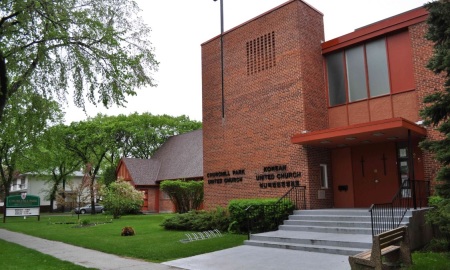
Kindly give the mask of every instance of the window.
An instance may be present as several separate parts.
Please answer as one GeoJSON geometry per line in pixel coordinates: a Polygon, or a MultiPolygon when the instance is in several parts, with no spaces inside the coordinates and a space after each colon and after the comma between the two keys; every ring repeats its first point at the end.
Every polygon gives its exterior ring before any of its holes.
{"type": "Polygon", "coordinates": [[[365,99],[367,98],[367,92],[365,67],[364,46],[358,46],[345,51],[346,58],[347,74],[349,102],[365,99]]]}
{"type": "Polygon", "coordinates": [[[329,94],[329,101],[331,106],[345,104],[346,101],[345,88],[344,71],[343,52],[334,53],[326,56],[327,68],[328,84],[329,94]]]}
{"type": "Polygon", "coordinates": [[[328,182],[327,169],[327,165],[325,164],[320,164],[320,174],[321,188],[325,188],[324,189],[328,188],[328,182]]]}
{"type": "Polygon", "coordinates": [[[386,50],[386,43],[385,39],[379,39],[366,45],[367,64],[369,81],[370,95],[371,97],[375,97],[391,93],[390,92],[389,80],[388,69],[388,64],[386,50]]]}
{"type": "Polygon", "coordinates": [[[332,53],[325,56],[328,87],[329,105],[334,106],[381,96],[398,93],[404,91],[414,90],[414,80],[411,48],[409,34],[407,30],[390,36],[377,39],[337,52],[332,53]]]}

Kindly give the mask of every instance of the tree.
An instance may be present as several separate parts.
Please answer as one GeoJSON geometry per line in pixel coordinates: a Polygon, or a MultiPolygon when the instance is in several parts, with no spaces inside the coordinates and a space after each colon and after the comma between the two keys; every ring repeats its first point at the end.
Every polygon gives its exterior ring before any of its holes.
{"type": "MultiPolygon", "coordinates": [[[[51,177],[48,180],[51,186],[48,192],[48,197],[50,201],[50,211],[53,211],[53,206],[59,191],[62,192],[60,197],[65,198],[65,190],[67,178],[69,176],[81,168],[82,160],[72,152],[67,150],[64,144],[64,140],[69,129],[64,124],[60,124],[51,127],[46,130],[30,151],[28,164],[29,168],[28,170],[36,173],[43,178],[51,177]]],[[[64,212],[65,204],[61,204],[62,208],[61,210],[64,212]]]]}
{"type": "Polygon", "coordinates": [[[429,10],[428,24],[429,28],[426,38],[434,42],[434,52],[428,64],[428,68],[437,74],[444,74],[446,79],[443,91],[437,91],[425,97],[424,101],[428,106],[420,113],[425,120],[425,124],[433,126],[443,135],[438,139],[429,139],[421,143],[422,148],[435,154],[435,158],[442,166],[436,177],[438,184],[436,187],[436,194],[441,198],[433,200],[435,208],[430,215],[432,222],[438,225],[449,241],[450,239],[450,217],[447,212],[450,208],[450,102],[450,1],[446,0],[441,0],[428,3],[424,6],[429,10]]]}
{"type": "Polygon", "coordinates": [[[111,213],[115,219],[119,218],[122,215],[128,213],[135,213],[139,211],[143,203],[144,197],[143,192],[137,190],[129,183],[121,179],[119,179],[108,186],[104,186],[101,193],[103,198],[103,204],[105,207],[105,209],[111,213]]]}
{"type": "Polygon", "coordinates": [[[175,117],[167,115],[153,115],[148,113],[139,114],[135,113],[127,116],[121,115],[116,117],[115,125],[117,134],[118,149],[120,149],[120,156],[146,159],[150,158],[153,154],[169,137],[201,128],[202,126],[201,122],[190,120],[189,117],[183,115],[181,116],[175,117]]]}
{"type": "Polygon", "coordinates": [[[166,180],[161,182],[160,187],[169,197],[175,206],[178,213],[185,213],[194,210],[198,209],[203,201],[204,196],[203,185],[203,181],[193,181],[171,180],[166,180]]]}
{"type": "Polygon", "coordinates": [[[64,143],[67,150],[71,152],[79,158],[87,167],[86,171],[89,175],[89,186],[92,209],[91,213],[95,215],[95,181],[106,161],[108,161],[108,155],[110,165],[115,163],[115,156],[110,154],[115,152],[114,148],[116,147],[114,133],[111,129],[114,126],[109,124],[110,117],[99,115],[94,118],[89,119],[86,121],[74,122],[69,126],[64,139],[64,143]]]}
{"type": "Polygon", "coordinates": [[[10,186],[15,176],[17,176],[20,170],[28,170],[30,167],[30,154],[35,143],[42,135],[44,130],[51,124],[60,121],[62,117],[57,103],[51,100],[43,98],[33,93],[15,95],[5,109],[4,119],[0,124],[0,169],[0,183],[5,194],[5,197],[9,195],[10,186]]]}
{"type": "Polygon", "coordinates": [[[74,104],[84,109],[85,99],[94,104],[100,103],[107,107],[113,104],[123,105],[126,95],[135,95],[135,88],[147,85],[154,86],[151,75],[156,69],[158,64],[155,59],[149,38],[150,28],[143,24],[137,4],[131,0],[60,0],[56,1],[34,0],[0,0],[0,122],[2,121],[5,107],[13,96],[22,93],[31,93],[45,97],[55,96],[64,101],[69,88],[73,89],[74,104]]]}

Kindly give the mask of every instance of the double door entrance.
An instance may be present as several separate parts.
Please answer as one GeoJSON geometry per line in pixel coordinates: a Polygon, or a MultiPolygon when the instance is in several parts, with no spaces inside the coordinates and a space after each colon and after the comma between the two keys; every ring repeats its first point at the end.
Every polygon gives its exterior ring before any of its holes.
{"type": "MultiPolygon", "coordinates": [[[[333,182],[334,204],[335,208],[356,207],[369,207],[375,203],[386,203],[391,201],[393,197],[398,191],[402,181],[409,179],[411,175],[408,148],[406,143],[393,143],[374,144],[370,144],[332,150],[332,168],[333,182]]],[[[419,147],[413,147],[413,154],[415,178],[418,179],[423,175],[423,167],[421,163],[421,153],[419,147]]]]}

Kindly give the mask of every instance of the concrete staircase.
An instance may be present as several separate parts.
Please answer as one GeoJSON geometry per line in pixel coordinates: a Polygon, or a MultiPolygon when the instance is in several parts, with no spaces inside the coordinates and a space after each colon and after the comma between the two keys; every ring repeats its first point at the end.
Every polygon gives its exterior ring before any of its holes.
{"type": "MultiPolygon", "coordinates": [[[[255,234],[250,235],[250,240],[245,241],[244,244],[265,247],[280,248],[316,252],[344,255],[353,255],[365,250],[370,249],[372,244],[371,218],[368,209],[322,209],[318,210],[300,210],[296,211],[280,226],[278,231],[255,234]]],[[[411,214],[409,210],[404,219],[404,224],[407,225],[411,214]]]]}

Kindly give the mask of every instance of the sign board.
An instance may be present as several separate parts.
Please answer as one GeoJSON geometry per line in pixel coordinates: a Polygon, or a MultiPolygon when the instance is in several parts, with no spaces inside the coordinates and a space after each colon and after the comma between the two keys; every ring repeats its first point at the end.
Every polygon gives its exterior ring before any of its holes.
{"type": "Polygon", "coordinates": [[[12,195],[7,197],[5,201],[5,209],[4,218],[3,222],[5,222],[6,217],[23,216],[23,217],[30,216],[38,216],[38,220],[40,220],[40,196],[28,195],[25,192],[20,195],[12,195]]]}

